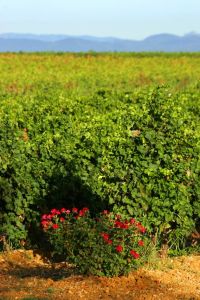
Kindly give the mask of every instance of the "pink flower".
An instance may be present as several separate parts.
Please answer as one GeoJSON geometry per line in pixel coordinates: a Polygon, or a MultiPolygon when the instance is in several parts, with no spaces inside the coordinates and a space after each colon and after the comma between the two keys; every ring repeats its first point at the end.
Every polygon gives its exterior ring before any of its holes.
{"type": "Polygon", "coordinates": [[[136,259],[138,259],[140,257],[139,253],[135,252],[137,251],[131,250],[130,251],[131,256],[132,256],[136,259]]]}
{"type": "Polygon", "coordinates": [[[103,213],[105,215],[109,214],[109,211],[108,210],[104,210],[103,213]]]}
{"type": "Polygon", "coordinates": [[[70,210],[66,210],[66,214],[70,214],[70,210]]]}
{"type": "Polygon", "coordinates": [[[47,215],[45,214],[43,215],[42,216],[42,220],[46,220],[47,219],[47,215]]]}
{"type": "Polygon", "coordinates": [[[117,247],[115,248],[118,253],[119,251],[119,253],[123,251],[123,247],[121,245],[117,245],[119,246],[115,246],[117,247]]]}

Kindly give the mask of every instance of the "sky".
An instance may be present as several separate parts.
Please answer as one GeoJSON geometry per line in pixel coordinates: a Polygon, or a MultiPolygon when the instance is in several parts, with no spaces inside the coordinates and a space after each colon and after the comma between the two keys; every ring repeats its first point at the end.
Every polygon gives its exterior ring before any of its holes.
{"type": "Polygon", "coordinates": [[[150,35],[162,33],[170,33],[179,35],[183,35],[192,32],[200,33],[200,0],[0,0],[0,33],[6,33],[10,32],[21,33],[50,34],[85,35],[89,35],[101,37],[111,36],[115,37],[140,40],[150,35]]]}

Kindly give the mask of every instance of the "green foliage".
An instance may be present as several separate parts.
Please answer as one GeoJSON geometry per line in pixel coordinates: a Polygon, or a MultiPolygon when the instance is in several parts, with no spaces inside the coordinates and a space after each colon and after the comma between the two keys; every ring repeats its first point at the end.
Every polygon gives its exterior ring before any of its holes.
{"type": "Polygon", "coordinates": [[[62,208],[61,210],[53,209],[50,214],[43,215],[41,223],[45,232],[47,239],[51,245],[51,253],[53,257],[57,255],[63,258],[77,267],[80,273],[111,277],[127,274],[133,269],[136,268],[147,260],[148,256],[149,241],[145,233],[146,229],[132,218],[129,220],[123,220],[120,215],[115,215],[110,213],[106,210],[97,217],[91,217],[87,208],[80,210],[73,208],[72,211],[62,208]]]}
{"type": "Polygon", "coordinates": [[[178,95],[172,96],[167,89],[158,88],[147,94],[141,95],[138,101],[133,118],[132,135],[132,142],[128,141],[119,147],[113,147],[113,157],[110,161],[112,165],[111,169],[105,181],[109,190],[110,202],[114,204],[114,210],[127,211],[130,215],[134,212],[136,216],[141,218],[154,229],[158,228],[163,235],[168,235],[173,230],[181,231],[185,236],[190,233],[197,223],[199,219],[200,205],[198,188],[199,174],[199,157],[200,152],[198,119],[187,111],[182,104],[178,95]],[[109,185],[112,177],[113,182],[114,182],[112,190],[109,185]],[[118,163],[121,155],[121,159],[122,163],[118,163]]]}
{"type": "Polygon", "coordinates": [[[199,114],[200,110],[199,75],[199,56],[172,56],[162,55],[149,57],[144,55],[90,55],[27,55],[23,54],[11,56],[2,54],[0,62],[3,70],[0,85],[0,220],[1,230],[6,232],[10,243],[15,247],[20,246],[20,242],[32,238],[38,239],[37,229],[40,215],[53,207],[88,206],[93,214],[107,208],[126,217],[135,216],[154,234],[158,232],[159,236],[173,245],[173,235],[177,236],[177,243],[184,244],[182,239],[186,239],[196,227],[198,231],[200,212],[200,129],[199,114]],[[159,82],[169,83],[169,86],[158,87],[159,82]]]}

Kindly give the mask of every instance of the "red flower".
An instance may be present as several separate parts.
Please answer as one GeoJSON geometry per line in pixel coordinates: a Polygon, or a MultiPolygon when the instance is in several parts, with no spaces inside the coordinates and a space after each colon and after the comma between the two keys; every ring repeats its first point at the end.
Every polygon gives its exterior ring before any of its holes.
{"type": "Polygon", "coordinates": [[[109,239],[109,234],[105,233],[101,233],[102,238],[103,236],[104,241],[108,241],[109,239]]]}
{"type": "Polygon", "coordinates": [[[59,227],[59,225],[57,224],[53,224],[52,227],[54,229],[58,229],[59,227]]]}
{"type": "Polygon", "coordinates": [[[112,244],[112,240],[108,239],[110,240],[107,240],[108,245],[109,244],[112,244]]]}
{"type": "Polygon", "coordinates": [[[138,259],[140,257],[139,253],[135,252],[137,251],[131,250],[130,249],[130,254],[136,259],[138,259]]]}
{"type": "Polygon", "coordinates": [[[70,214],[70,210],[65,208],[63,208],[59,211],[62,213],[70,214]]]}
{"type": "Polygon", "coordinates": [[[135,219],[133,218],[130,219],[130,224],[134,224],[135,223],[135,219]]]}
{"type": "Polygon", "coordinates": [[[88,212],[90,210],[86,207],[85,207],[81,210],[84,212],[88,212]]]}
{"type": "Polygon", "coordinates": [[[60,213],[60,211],[56,209],[52,209],[51,212],[53,215],[59,215],[60,213]]]}
{"type": "Polygon", "coordinates": [[[64,222],[65,220],[62,216],[60,219],[61,222],[64,222]]]}
{"type": "Polygon", "coordinates": [[[80,210],[79,213],[80,218],[81,216],[85,216],[83,215],[85,214],[83,210],[80,210]]]}
{"type": "Polygon", "coordinates": [[[49,220],[51,220],[53,216],[54,215],[48,214],[46,218],[49,220]]]}
{"type": "Polygon", "coordinates": [[[124,229],[128,229],[129,228],[128,224],[124,223],[122,223],[121,228],[124,229]]]}
{"type": "MultiPolygon", "coordinates": [[[[85,207],[83,209],[79,211],[79,216],[84,216],[87,211],[88,213],[89,209],[85,207]]],[[[78,212],[78,211],[77,210],[77,212],[78,212]]]]}
{"type": "Polygon", "coordinates": [[[138,243],[139,246],[144,246],[144,242],[141,240],[139,240],[138,243]]]}
{"type": "Polygon", "coordinates": [[[78,213],[78,209],[74,207],[73,209],[72,207],[72,212],[74,213],[78,213]]]}
{"type": "Polygon", "coordinates": [[[116,222],[114,223],[116,228],[121,228],[122,222],[121,222],[117,220],[118,221],[114,221],[116,222]]]}
{"type": "Polygon", "coordinates": [[[146,228],[142,226],[139,226],[138,228],[141,233],[145,233],[146,232],[146,228]]]}
{"type": "Polygon", "coordinates": [[[117,245],[119,246],[115,246],[117,247],[115,248],[118,253],[119,251],[119,253],[123,251],[123,247],[121,245],[117,245]]]}
{"type": "Polygon", "coordinates": [[[42,220],[41,224],[44,228],[48,227],[49,223],[50,222],[46,220],[42,220]]]}
{"type": "Polygon", "coordinates": [[[143,226],[142,225],[139,221],[136,225],[138,229],[141,233],[145,233],[146,232],[146,228],[143,226]]]}
{"type": "Polygon", "coordinates": [[[115,221],[115,227],[118,228],[124,229],[128,229],[129,226],[128,225],[125,221],[125,223],[119,221],[115,221]]]}
{"type": "Polygon", "coordinates": [[[108,210],[104,210],[103,213],[105,215],[109,214],[109,211],[108,210]]]}

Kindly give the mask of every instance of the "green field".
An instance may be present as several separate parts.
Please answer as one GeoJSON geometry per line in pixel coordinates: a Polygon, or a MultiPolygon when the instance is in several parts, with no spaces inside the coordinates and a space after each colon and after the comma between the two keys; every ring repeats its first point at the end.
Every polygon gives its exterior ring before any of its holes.
{"type": "Polygon", "coordinates": [[[40,235],[39,224],[39,216],[54,207],[88,206],[95,213],[102,209],[109,209],[122,214],[134,216],[143,223],[153,235],[159,235],[162,241],[167,241],[172,249],[184,247],[192,232],[199,231],[200,221],[200,54],[138,54],[98,54],[94,53],[80,54],[11,54],[0,54],[0,213],[1,231],[6,232],[10,243],[16,248],[21,243],[34,244],[40,235]]]}
{"type": "Polygon", "coordinates": [[[0,54],[0,64],[1,76],[0,80],[1,88],[8,92],[15,93],[26,93],[30,92],[33,93],[44,87],[61,89],[63,93],[83,95],[90,95],[99,89],[107,89],[115,92],[118,91],[133,92],[133,89],[165,84],[176,90],[179,90],[190,87],[194,87],[199,84],[200,64],[200,54],[141,54],[131,54],[127,53],[121,54],[97,54],[92,54],[18,54],[0,54]]]}

